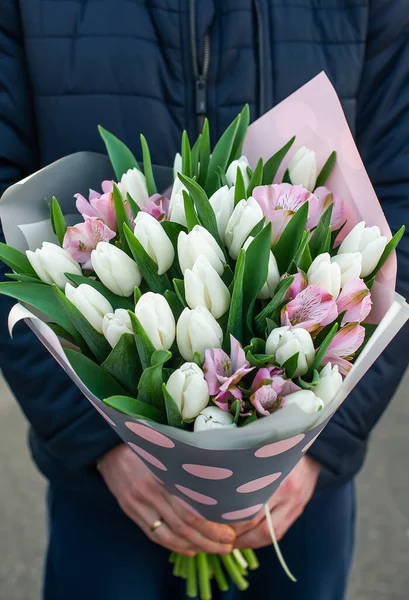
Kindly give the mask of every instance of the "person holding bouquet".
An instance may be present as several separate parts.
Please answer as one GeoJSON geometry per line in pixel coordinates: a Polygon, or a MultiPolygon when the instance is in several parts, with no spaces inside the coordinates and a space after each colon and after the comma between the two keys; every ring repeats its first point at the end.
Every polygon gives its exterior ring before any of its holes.
{"type": "MultiPolygon", "coordinates": [[[[0,135],[0,191],[41,167],[75,150],[103,151],[95,130],[100,122],[131,146],[141,130],[149,140],[155,164],[170,165],[178,148],[180,129],[196,134],[207,115],[216,139],[240,106],[249,102],[254,120],[324,67],[333,81],[392,230],[396,231],[407,217],[409,190],[406,127],[409,123],[409,19],[404,6],[382,0],[373,0],[366,6],[339,0],[333,8],[283,7],[267,0],[232,2],[136,2],[50,2],[3,0],[0,36],[0,135]]],[[[294,585],[285,579],[273,554],[264,515],[232,527],[209,522],[190,513],[161,487],[139,459],[123,443],[80,394],[28,330],[21,328],[9,342],[6,318],[11,303],[0,296],[0,367],[32,426],[29,441],[36,464],[49,480],[50,539],[45,580],[44,599],[91,598],[129,600],[135,597],[164,599],[183,598],[183,588],[171,575],[167,550],[187,554],[201,551],[224,554],[234,548],[266,548],[259,554],[263,566],[254,575],[248,597],[341,600],[344,596],[352,554],[355,505],[353,479],[364,460],[370,432],[390,400],[408,363],[404,329],[336,414],[329,426],[270,500],[271,515],[284,552],[300,583],[294,585]]],[[[398,290],[408,297],[407,261],[408,243],[405,237],[400,245],[398,290]]],[[[236,598],[239,592],[231,590],[229,597],[236,598]]]]}

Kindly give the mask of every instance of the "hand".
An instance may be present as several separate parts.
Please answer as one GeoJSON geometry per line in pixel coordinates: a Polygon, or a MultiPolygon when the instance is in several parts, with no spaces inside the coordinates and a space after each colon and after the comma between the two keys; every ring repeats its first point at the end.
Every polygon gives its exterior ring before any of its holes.
{"type": "MultiPolygon", "coordinates": [[[[274,529],[278,541],[282,538],[291,526],[302,513],[312,496],[317,482],[321,467],[319,463],[308,456],[304,456],[293,470],[282,483],[269,502],[274,529]]],[[[234,527],[238,536],[235,543],[236,548],[260,548],[271,544],[272,542],[265,517],[264,509],[251,521],[237,524],[234,527]]]]}
{"type": "Polygon", "coordinates": [[[221,554],[229,554],[232,550],[232,545],[235,539],[235,533],[232,527],[211,522],[197,516],[185,508],[174,496],[170,495],[154,477],[146,466],[125,444],[121,444],[106,454],[98,464],[98,468],[110,491],[116,498],[124,513],[138,525],[151,540],[175,552],[189,556],[193,556],[199,552],[205,552],[221,554]],[[153,534],[150,528],[159,518],[163,523],[153,534]]]}

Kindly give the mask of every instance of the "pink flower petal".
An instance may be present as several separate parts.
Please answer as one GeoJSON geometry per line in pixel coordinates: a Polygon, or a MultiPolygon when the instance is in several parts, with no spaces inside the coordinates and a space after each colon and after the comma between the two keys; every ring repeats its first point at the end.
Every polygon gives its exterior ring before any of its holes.
{"type": "Polygon", "coordinates": [[[362,279],[359,278],[348,281],[342,290],[337,301],[338,312],[340,314],[346,311],[342,321],[342,325],[352,322],[362,322],[368,315],[371,310],[372,305],[371,294],[365,283],[362,279]]]}
{"type": "Polygon", "coordinates": [[[141,207],[141,210],[150,214],[156,219],[160,221],[164,220],[168,218],[169,208],[169,199],[159,194],[153,194],[148,200],[145,205],[141,207]]]}
{"type": "Polygon", "coordinates": [[[209,349],[205,351],[204,371],[210,395],[217,395],[220,389],[220,384],[219,377],[225,378],[226,374],[226,368],[229,374],[230,370],[229,366],[231,365],[230,357],[221,349],[215,349],[213,350],[209,349]]]}
{"type": "Polygon", "coordinates": [[[365,335],[365,329],[357,323],[349,323],[344,326],[337,332],[329,346],[327,354],[335,355],[344,358],[352,357],[360,347],[364,341],[365,335]]]}
{"type": "Polygon", "coordinates": [[[273,410],[277,409],[279,402],[277,393],[271,385],[264,385],[257,390],[251,397],[250,399],[253,405],[258,413],[264,416],[269,416],[273,410]]]}
{"type": "Polygon", "coordinates": [[[282,325],[290,325],[294,327],[301,327],[311,332],[334,321],[338,315],[337,305],[331,295],[322,287],[313,284],[308,286],[303,290],[292,300],[285,306],[282,312],[282,325]]]}
{"type": "Polygon", "coordinates": [[[69,252],[72,258],[84,265],[84,268],[91,268],[90,255],[100,241],[108,242],[117,235],[99,219],[95,217],[89,217],[85,216],[85,221],[72,227],[68,227],[63,240],[63,248],[69,252]]]}

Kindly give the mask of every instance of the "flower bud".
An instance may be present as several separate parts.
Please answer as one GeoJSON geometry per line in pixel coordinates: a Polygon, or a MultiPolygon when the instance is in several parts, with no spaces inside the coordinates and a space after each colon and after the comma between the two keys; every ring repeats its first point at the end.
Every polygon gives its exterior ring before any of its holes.
{"type": "Polygon", "coordinates": [[[320,398],[326,406],[333,399],[342,385],[343,381],[342,377],[339,371],[338,365],[332,366],[331,363],[327,363],[320,373],[318,383],[313,389],[314,394],[320,398]]]}
{"type": "Polygon", "coordinates": [[[109,313],[105,314],[102,324],[102,330],[103,334],[113,349],[115,347],[124,333],[129,333],[133,334],[132,323],[128,311],[120,308],[113,313],[109,313]]]}
{"type": "Polygon", "coordinates": [[[263,218],[263,212],[258,202],[252,196],[247,201],[243,199],[235,207],[226,227],[225,238],[225,242],[229,250],[229,254],[233,259],[237,259],[240,250],[256,224],[260,222],[263,218]]]}
{"type": "Polygon", "coordinates": [[[273,329],[266,342],[266,354],[275,354],[275,360],[281,367],[289,359],[297,353],[299,353],[297,367],[293,377],[302,376],[307,372],[315,357],[315,352],[311,336],[305,329],[299,328],[290,329],[289,325],[273,329]]]}
{"type": "Polygon", "coordinates": [[[213,316],[217,319],[227,312],[230,304],[230,293],[227,287],[205,256],[199,256],[191,270],[187,269],[184,274],[185,294],[187,304],[192,310],[201,305],[206,307],[213,316]]]}
{"type": "Polygon", "coordinates": [[[184,421],[188,421],[196,418],[203,409],[208,405],[209,399],[209,394],[207,384],[204,378],[203,372],[195,363],[187,362],[172,373],[166,385],[167,390],[177,405],[184,421]]]}
{"type": "Polygon", "coordinates": [[[223,244],[225,244],[225,233],[228,222],[234,210],[234,187],[229,189],[228,186],[223,186],[214,193],[209,199],[211,205],[215,214],[220,238],[223,244]]]}
{"type": "Polygon", "coordinates": [[[132,168],[122,175],[121,182],[121,186],[123,191],[123,195],[126,200],[127,192],[137,204],[141,207],[145,205],[149,198],[145,176],[138,168],[132,168]]]}
{"type": "Polygon", "coordinates": [[[175,339],[175,320],[171,309],[166,299],[160,294],[151,292],[147,292],[141,296],[136,305],[135,310],[135,314],[148,337],[156,350],[169,350],[175,339]]]}
{"type": "Polygon", "coordinates": [[[178,320],[176,333],[179,352],[186,361],[190,361],[193,359],[195,352],[199,353],[203,361],[206,349],[221,348],[223,337],[223,332],[220,326],[216,320],[204,306],[199,306],[193,310],[185,308],[178,320]]]}
{"type": "Polygon", "coordinates": [[[381,235],[380,229],[376,226],[372,227],[366,227],[364,220],[356,225],[346,237],[338,249],[338,255],[347,253],[360,252],[362,255],[362,268],[360,276],[365,277],[371,274],[376,267],[379,261],[387,243],[387,238],[381,235]]]}
{"type": "Polygon", "coordinates": [[[288,169],[291,181],[293,185],[300,185],[310,191],[314,190],[317,178],[317,168],[316,153],[303,145],[295,154],[290,162],[288,169]]]}
{"type": "Polygon", "coordinates": [[[283,406],[287,406],[292,404],[296,404],[303,412],[308,413],[314,413],[320,411],[324,406],[324,402],[318,397],[310,390],[303,390],[294,392],[284,397],[284,401],[283,406]]]}
{"type": "Polygon", "coordinates": [[[93,269],[100,280],[110,291],[119,296],[128,297],[133,294],[135,286],[139,286],[142,280],[142,276],[138,266],[127,254],[115,246],[105,242],[99,242],[95,250],[92,251],[91,256],[92,265],[93,269]]]}
{"type": "Polygon", "coordinates": [[[231,186],[236,184],[237,174],[237,168],[239,168],[243,176],[244,185],[247,190],[249,183],[249,176],[247,170],[248,167],[250,167],[248,160],[245,156],[242,156],[237,160],[232,161],[228,168],[226,172],[226,177],[229,185],[231,186]]]}
{"type": "Polygon", "coordinates": [[[222,250],[211,234],[203,227],[199,225],[195,225],[193,229],[187,234],[183,231],[179,234],[177,247],[178,251],[179,264],[183,274],[188,269],[192,270],[193,266],[199,257],[203,256],[207,258],[209,262],[218,274],[222,276],[226,264],[226,260],[222,250]]]}
{"type": "Polygon", "coordinates": [[[107,313],[112,313],[113,309],[108,300],[99,292],[91,286],[87,284],[81,284],[76,288],[69,283],[67,283],[65,287],[65,295],[94,328],[100,333],[103,333],[102,325],[104,317],[107,313]]]}
{"type": "Polygon", "coordinates": [[[163,275],[172,265],[174,260],[175,254],[173,246],[169,238],[165,232],[162,226],[154,217],[147,213],[140,211],[135,219],[135,225],[134,234],[150,257],[158,265],[158,274],[163,275]]]}
{"type": "Polygon", "coordinates": [[[341,270],[339,265],[335,262],[331,262],[331,258],[329,253],[325,253],[317,256],[312,263],[307,272],[308,284],[315,284],[320,286],[326,290],[335,299],[338,297],[341,285],[341,270]]]}
{"type": "MultiPolygon", "coordinates": [[[[276,260],[272,251],[270,251],[268,266],[267,278],[266,282],[260,291],[257,296],[258,299],[271,299],[274,295],[274,293],[280,279],[280,275],[277,264],[276,260]]],[[[254,238],[251,236],[249,236],[243,246],[243,250],[247,250],[254,238]]]]}
{"type": "Polygon", "coordinates": [[[339,265],[341,272],[341,288],[343,288],[350,280],[358,278],[361,272],[362,268],[362,256],[360,252],[351,253],[339,254],[331,258],[331,262],[339,265]]]}
{"type": "Polygon", "coordinates": [[[67,277],[63,274],[68,273],[78,275],[82,275],[82,271],[79,263],[72,259],[68,252],[55,244],[47,242],[43,242],[41,250],[40,247],[34,252],[28,250],[26,253],[28,260],[38,276],[42,281],[51,285],[54,283],[62,290],[68,282],[67,277]]]}
{"type": "Polygon", "coordinates": [[[195,420],[194,431],[197,432],[221,428],[227,428],[231,429],[236,427],[233,416],[228,412],[222,410],[216,407],[210,406],[203,410],[195,420]]]}

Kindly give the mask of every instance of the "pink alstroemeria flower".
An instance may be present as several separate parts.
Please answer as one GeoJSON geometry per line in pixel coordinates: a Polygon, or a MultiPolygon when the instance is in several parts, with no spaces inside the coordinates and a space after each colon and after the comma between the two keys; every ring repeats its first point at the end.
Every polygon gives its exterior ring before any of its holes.
{"type": "Polygon", "coordinates": [[[312,333],[318,329],[333,322],[338,317],[338,311],[336,303],[332,297],[325,289],[317,285],[313,284],[308,286],[286,305],[282,311],[281,318],[281,324],[298,328],[302,328],[312,333]]]}
{"type": "Polygon", "coordinates": [[[96,247],[99,242],[108,242],[116,236],[116,233],[109,228],[102,220],[96,217],[91,217],[85,216],[85,221],[74,226],[68,227],[63,240],[63,248],[69,252],[72,258],[82,264],[84,269],[92,269],[91,257],[91,253],[96,247]]]}
{"type": "Polygon", "coordinates": [[[250,400],[258,413],[264,416],[268,416],[275,409],[279,407],[281,400],[280,395],[286,382],[283,376],[286,372],[278,367],[264,367],[259,369],[252,383],[251,390],[254,392],[250,398],[250,400]]]}
{"type": "Polygon", "coordinates": [[[242,400],[242,394],[241,390],[237,387],[233,386],[227,390],[219,392],[215,397],[215,404],[222,410],[227,412],[230,410],[232,403],[236,400],[242,400]]]}
{"type": "Polygon", "coordinates": [[[359,278],[349,280],[343,288],[337,300],[337,306],[339,314],[346,312],[342,320],[341,325],[352,322],[359,323],[365,320],[371,310],[372,305],[371,294],[364,281],[359,278]]]}
{"type": "Polygon", "coordinates": [[[338,365],[341,375],[346,376],[352,367],[351,360],[364,341],[365,335],[365,329],[357,323],[348,323],[337,332],[329,346],[326,354],[323,360],[323,366],[329,362],[333,365],[338,365]]]}
{"type": "Polygon", "coordinates": [[[271,221],[272,225],[272,246],[276,243],[280,237],[289,221],[298,209],[307,201],[309,202],[309,216],[313,215],[317,212],[318,202],[316,196],[301,186],[283,183],[261,186],[254,188],[252,195],[260,206],[266,218],[267,223],[271,221]]]}
{"type": "MultiPolygon", "coordinates": [[[[294,279],[292,283],[286,292],[285,299],[293,299],[303,290],[307,287],[308,283],[308,279],[306,275],[302,270],[298,269],[298,272],[294,275],[294,279]]],[[[291,275],[285,275],[280,279],[285,279],[291,275]]]]}
{"type": "Polygon", "coordinates": [[[169,199],[159,194],[153,194],[148,200],[144,206],[142,206],[141,210],[153,216],[156,220],[161,221],[168,219],[169,205],[169,199]]]}
{"type": "MultiPolygon", "coordinates": [[[[89,197],[88,201],[82,194],[75,194],[76,202],[76,208],[82,215],[85,221],[85,217],[94,217],[101,220],[112,230],[117,232],[117,226],[116,215],[113,196],[113,182],[106,179],[101,185],[103,193],[102,194],[91,189],[89,191],[89,197]]],[[[132,227],[133,225],[133,219],[129,204],[125,197],[125,204],[132,227]]],[[[118,184],[118,188],[122,193],[121,184],[118,184]]]]}
{"type": "Polygon", "coordinates": [[[332,194],[330,190],[324,186],[322,186],[314,190],[314,194],[318,199],[318,206],[316,211],[311,217],[308,223],[308,227],[311,228],[317,226],[321,216],[333,202],[333,207],[330,225],[332,231],[338,230],[345,221],[345,207],[341,198],[337,194],[332,194]]]}
{"type": "Polygon", "coordinates": [[[232,396],[234,399],[241,398],[241,393],[236,386],[245,375],[253,370],[246,358],[243,350],[238,341],[232,336],[230,336],[231,344],[231,357],[221,349],[209,349],[205,351],[204,371],[210,395],[216,396],[216,401],[220,408],[226,409],[228,401],[232,396]],[[225,393],[230,391],[230,396],[225,393]]]}

